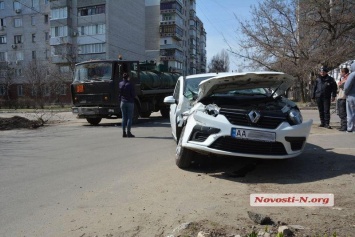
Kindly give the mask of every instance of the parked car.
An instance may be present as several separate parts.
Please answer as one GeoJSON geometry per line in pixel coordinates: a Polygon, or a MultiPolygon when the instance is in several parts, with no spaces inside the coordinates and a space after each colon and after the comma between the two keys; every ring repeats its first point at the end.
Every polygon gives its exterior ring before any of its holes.
{"type": "Polygon", "coordinates": [[[254,72],[252,73],[214,73],[193,75],[179,78],[175,87],[174,94],[165,98],[164,102],[170,105],[170,120],[173,138],[177,141],[176,156],[176,165],[181,168],[188,168],[194,156],[198,153],[269,159],[283,159],[295,157],[301,154],[305,146],[313,120],[304,122],[300,111],[296,104],[284,96],[287,89],[291,87],[295,79],[291,76],[281,72],[254,72]]]}

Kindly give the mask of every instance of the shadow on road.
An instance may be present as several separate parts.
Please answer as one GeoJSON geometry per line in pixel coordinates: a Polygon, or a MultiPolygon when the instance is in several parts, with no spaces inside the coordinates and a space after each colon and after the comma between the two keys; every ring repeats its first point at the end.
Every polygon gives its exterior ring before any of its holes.
{"type": "Polygon", "coordinates": [[[346,174],[355,173],[355,159],[353,155],[339,154],[331,150],[326,150],[318,146],[311,144],[307,144],[304,153],[298,157],[284,160],[273,160],[231,157],[212,156],[210,157],[199,157],[195,162],[189,171],[193,172],[206,173],[211,176],[217,178],[236,182],[247,183],[265,183],[288,184],[305,183],[328,179],[346,174]]]}

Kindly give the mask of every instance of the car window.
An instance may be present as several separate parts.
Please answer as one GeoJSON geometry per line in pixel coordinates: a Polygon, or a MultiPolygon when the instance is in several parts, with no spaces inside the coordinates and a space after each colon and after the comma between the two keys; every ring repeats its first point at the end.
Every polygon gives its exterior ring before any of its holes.
{"type": "Polygon", "coordinates": [[[270,91],[264,88],[254,88],[250,89],[232,90],[227,90],[223,92],[219,92],[212,95],[214,96],[259,96],[268,96],[270,95],[270,91]]]}
{"type": "Polygon", "coordinates": [[[197,98],[199,87],[198,87],[201,81],[208,79],[214,76],[209,76],[207,77],[191,78],[186,80],[186,85],[184,91],[184,96],[190,100],[194,100],[197,98]]]}

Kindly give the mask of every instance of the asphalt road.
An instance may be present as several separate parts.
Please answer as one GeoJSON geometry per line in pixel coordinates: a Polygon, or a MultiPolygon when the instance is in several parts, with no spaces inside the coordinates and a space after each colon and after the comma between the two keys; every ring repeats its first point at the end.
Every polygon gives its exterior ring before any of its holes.
{"type": "MultiPolygon", "coordinates": [[[[152,225],[150,232],[163,232],[177,224],[187,216],[196,218],[196,213],[191,213],[191,208],[200,209],[204,214],[213,207],[203,202],[186,204],[194,192],[204,192],[212,188],[209,183],[194,183],[195,172],[187,172],[179,169],[174,165],[175,144],[171,138],[169,121],[160,117],[156,114],[150,119],[141,120],[133,129],[136,138],[132,139],[122,138],[120,127],[113,126],[120,120],[105,120],[98,126],[89,126],[85,120],[77,120],[69,113],[61,113],[61,119],[65,122],[55,125],[51,125],[35,130],[22,130],[0,131],[0,236],[6,237],[23,236],[83,236],[88,233],[94,234],[101,230],[98,236],[111,233],[126,231],[136,227],[134,222],[152,225]],[[172,212],[177,214],[165,215],[172,212]]],[[[291,183],[317,182],[355,172],[354,160],[355,150],[355,134],[346,134],[335,130],[321,129],[313,126],[306,151],[298,165],[314,175],[296,176],[300,180],[291,183]],[[341,157],[343,163],[337,164],[335,173],[324,174],[324,167],[319,170],[317,165],[307,166],[307,158],[328,152],[345,154],[341,157]]],[[[304,119],[314,118],[317,124],[317,111],[303,111],[304,119]]],[[[287,183],[291,180],[284,179],[275,181],[273,177],[267,177],[261,182],[287,183]]],[[[337,116],[332,116],[332,126],[338,126],[337,116]]],[[[353,197],[355,195],[353,187],[345,194],[353,197]]],[[[196,172],[209,173],[211,168],[207,168],[196,172]]],[[[218,179],[221,185],[230,186],[222,179],[218,179]]],[[[331,164],[330,157],[322,161],[331,164]]],[[[299,168],[290,168],[290,173],[294,169],[299,172],[299,168]]],[[[263,175],[266,171],[262,170],[259,174],[263,175]]],[[[291,161],[290,165],[295,165],[295,161],[291,161]]],[[[271,167],[267,165],[262,169],[271,167]]],[[[243,186],[238,190],[242,192],[243,186]]],[[[281,165],[276,170],[285,166],[281,165]]]]}

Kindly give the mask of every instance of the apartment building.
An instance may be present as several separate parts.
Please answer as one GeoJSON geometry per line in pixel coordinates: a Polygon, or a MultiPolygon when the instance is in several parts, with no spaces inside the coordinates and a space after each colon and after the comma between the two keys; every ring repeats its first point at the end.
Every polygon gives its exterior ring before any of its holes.
{"type": "MultiPolygon", "coordinates": [[[[116,59],[120,56],[127,60],[151,60],[166,66],[169,70],[179,72],[186,75],[205,72],[206,64],[206,33],[201,22],[195,14],[196,5],[195,0],[122,0],[118,1],[102,0],[0,0],[0,98],[7,96],[14,99],[34,93],[24,89],[24,84],[29,81],[23,73],[24,68],[31,60],[55,65],[58,71],[62,73],[69,73],[75,63],[93,59],[116,59]],[[11,77],[11,96],[9,96],[9,83],[5,81],[9,78],[8,69],[15,70],[11,77]]],[[[60,95],[70,101],[70,95],[69,86],[71,79],[69,78],[60,95]]],[[[47,89],[46,95],[51,94],[50,89],[47,89]]]]}

